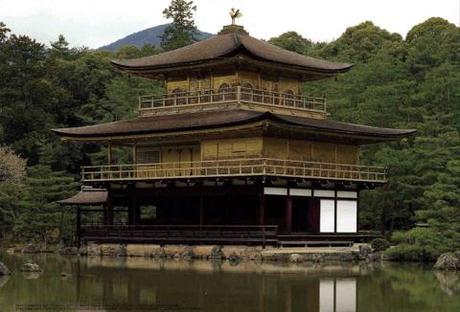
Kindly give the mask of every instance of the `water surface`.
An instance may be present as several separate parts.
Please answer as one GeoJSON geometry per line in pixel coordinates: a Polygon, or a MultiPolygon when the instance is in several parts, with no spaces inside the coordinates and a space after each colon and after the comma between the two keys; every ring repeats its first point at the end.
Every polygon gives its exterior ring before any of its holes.
{"type": "Polygon", "coordinates": [[[295,265],[244,263],[236,264],[201,261],[188,262],[171,260],[163,261],[139,258],[122,258],[116,259],[92,257],[87,258],[65,257],[54,255],[36,255],[30,256],[1,254],[0,259],[16,272],[11,276],[0,278],[0,311],[217,311],[221,312],[264,311],[309,311],[313,312],[394,311],[460,311],[460,275],[453,273],[435,273],[429,269],[414,265],[389,264],[381,265],[351,264],[295,265]],[[16,270],[29,259],[44,267],[44,274],[24,274],[16,270]]]}

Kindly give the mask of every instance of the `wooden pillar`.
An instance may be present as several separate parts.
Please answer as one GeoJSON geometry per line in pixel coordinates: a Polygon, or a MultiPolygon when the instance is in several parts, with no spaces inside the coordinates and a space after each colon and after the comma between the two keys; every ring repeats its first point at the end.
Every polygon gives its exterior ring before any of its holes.
{"type": "Polygon", "coordinates": [[[264,192],[262,187],[262,191],[259,195],[259,207],[258,220],[258,224],[260,225],[264,225],[265,223],[265,197],[264,192]]]}
{"type": "Polygon", "coordinates": [[[80,247],[81,239],[80,234],[81,236],[81,209],[80,205],[77,206],[76,223],[76,244],[79,249],[80,247]]]}
{"type": "Polygon", "coordinates": [[[111,165],[112,163],[112,145],[110,144],[108,144],[107,151],[107,161],[108,165],[111,165]]]}
{"type": "Polygon", "coordinates": [[[199,221],[200,229],[203,225],[204,221],[204,215],[203,217],[204,209],[204,196],[202,190],[200,194],[199,211],[199,221]]]}
{"type": "Polygon", "coordinates": [[[108,225],[109,224],[108,221],[108,206],[106,202],[104,205],[103,203],[103,223],[104,225],[108,225]]]}
{"type": "Polygon", "coordinates": [[[285,229],[287,233],[291,233],[292,231],[292,197],[288,194],[286,198],[286,205],[285,224],[285,229]]]}
{"type": "Polygon", "coordinates": [[[139,211],[137,203],[136,192],[135,186],[136,185],[132,184],[128,186],[129,199],[128,208],[128,225],[134,225],[138,223],[137,217],[138,218],[139,211]]]}
{"type": "Polygon", "coordinates": [[[107,200],[107,202],[104,206],[104,224],[109,225],[113,225],[113,206],[112,202],[109,197],[107,200]]]}
{"type": "Polygon", "coordinates": [[[134,144],[132,150],[132,160],[133,164],[136,164],[137,162],[137,144],[134,144]]]}

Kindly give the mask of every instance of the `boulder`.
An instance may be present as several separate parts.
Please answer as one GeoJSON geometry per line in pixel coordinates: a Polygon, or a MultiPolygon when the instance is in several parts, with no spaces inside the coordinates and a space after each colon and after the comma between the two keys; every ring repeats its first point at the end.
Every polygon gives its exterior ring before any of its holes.
{"type": "Polygon", "coordinates": [[[384,253],[380,252],[369,253],[366,259],[369,262],[379,262],[383,260],[383,254],[384,253]]]}
{"type": "Polygon", "coordinates": [[[29,244],[28,244],[24,247],[23,248],[21,252],[24,254],[27,254],[40,253],[41,251],[39,246],[31,243],[29,244]]]}
{"type": "Polygon", "coordinates": [[[368,255],[372,253],[372,250],[370,246],[368,245],[360,245],[359,248],[359,255],[364,259],[366,259],[368,255]]]}
{"type": "Polygon", "coordinates": [[[11,273],[7,266],[4,263],[0,262],[0,276],[6,275],[10,275],[11,273]]]}
{"type": "Polygon", "coordinates": [[[34,273],[38,273],[43,272],[43,271],[38,264],[32,263],[24,263],[20,270],[21,272],[34,273]]]}
{"type": "Polygon", "coordinates": [[[230,254],[227,258],[230,263],[233,264],[237,264],[242,260],[240,256],[234,252],[235,253],[230,254]]]}
{"type": "Polygon", "coordinates": [[[120,244],[102,244],[100,247],[100,252],[102,256],[113,257],[125,257],[127,253],[126,250],[126,245],[120,244]]]}
{"type": "Polygon", "coordinates": [[[155,248],[152,253],[151,256],[156,259],[165,259],[167,256],[166,252],[164,247],[157,247],[159,248],[155,248]]]}
{"type": "Polygon", "coordinates": [[[181,254],[181,258],[185,260],[190,260],[195,258],[195,254],[192,246],[185,246],[181,254]]]}
{"type": "Polygon", "coordinates": [[[456,251],[458,252],[447,253],[440,255],[437,260],[433,268],[436,270],[459,270],[460,272],[460,251],[456,251]]]}
{"type": "Polygon", "coordinates": [[[302,255],[298,254],[294,254],[296,253],[290,255],[289,260],[292,263],[300,263],[304,261],[304,257],[302,255]]]}
{"type": "Polygon", "coordinates": [[[79,249],[76,247],[64,247],[60,249],[59,248],[58,253],[61,255],[78,255],[79,253],[79,249]]]}
{"type": "Polygon", "coordinates": [[[214,246],[211,251],[210,255],[209,256],[210,259],[225,259],[225,255],[222,250],[223,248],[223,246],[214,246]]]}

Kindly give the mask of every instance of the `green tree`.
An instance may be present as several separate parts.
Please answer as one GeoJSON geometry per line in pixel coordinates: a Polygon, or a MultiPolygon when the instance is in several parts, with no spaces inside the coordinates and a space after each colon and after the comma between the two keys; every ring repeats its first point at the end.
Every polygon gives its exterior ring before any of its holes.
{"type": "Polygon", "coordinates": [[[65,214],[65,211],[55,202],[73,195],[76,193],[78,185],[73,178],[64,172],[54,171],[48,165],[37,165],[28,168],[28,176],[26,182],[26,188],[20,203],[20,214],[13,228],[13,232],[17,240],[41,241],[46,243],[50,241],[55,243],[64,238],[70,242],[74,228],[69,226],[70,222],[65,222],[65,218],[73,218],[73,214],[65,214]]]}
{"type": "Polygon", "coordinates": [[[166,28],[162,37],[161,38],[161,47],[165,50],[173,50],[190,44],[196,41],[196,35],[197,29],[193,17],[194,12],[196,11],[196,7],[193,3],[193,1],[177,0],[172,0],[168,8],[163,11],[163,15],[168,19],[172,19],[172,23],[166,28]]]}
{"type": "Polygon", "coordinates": [[[284,49],[292,51],[301,54],[306,54],[313,48],[313,43],[309,40],[303,37],[295,31],[289,31],[277,37],[274,37],[269,40],[270,43],[278,46],[284,49]]]}
{"type": "Polygon", "coordinates": [[[0,147],[0,236],[3,237],[9,232],[19,217],[19,208],[18,203],[23,193],[26,174],[26,161],[14,153],[11,149],[4,147],[0,147]]]}

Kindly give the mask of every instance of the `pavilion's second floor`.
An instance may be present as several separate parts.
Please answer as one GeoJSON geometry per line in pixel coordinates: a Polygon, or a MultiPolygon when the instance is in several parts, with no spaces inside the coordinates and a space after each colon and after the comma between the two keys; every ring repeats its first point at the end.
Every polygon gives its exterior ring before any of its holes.
{"type": "Polygon", "coordinates": [[[224,177],[235,177],[239,178],[261,176],[267,176],[312,179],[353,181],[374,182],[385,182],[385,170],[381,167],[359,165],[359,147],[355,145],[282,138],[253,136],[248,137],[217,139],[210,139],[194,142],[156,143],[147,141],[129,146],[127,152],[131,154],[129,163],[122,163],[114,157],[116,147],[108,146],[107,164],[96,166],[87,166],[82,168],[82,182],[121,181],[134,181],[217,178],[224,177]]]}
{"type": "Polygon", "coordinates": [[[398,139],[414,132],[410,130],[381,128],[303,117],[278,115],[273,113],[238,110],[223,110],[137,118],[91,126],[53,130],[66,140],[97,143],[109,146],[108,162],[99,166],[83,167],[83,182],[205,178],[266,176],[289,177],[307,179],[323,179],[385,182],[384,168],[364,166],[359,165],[359,147],[364,144],[398,139]],[[127,148],[131,156],[129,161],[120,162],[112,156],[110,151],[116,146],[127,148]]]}

